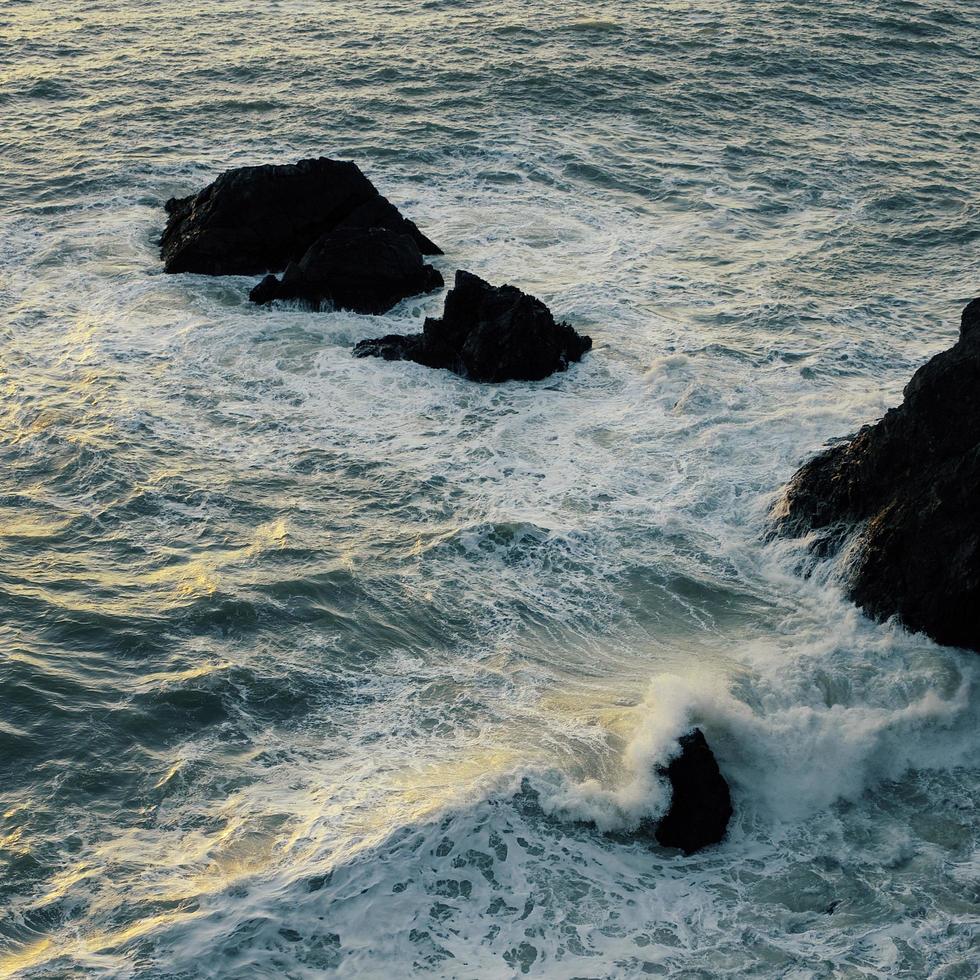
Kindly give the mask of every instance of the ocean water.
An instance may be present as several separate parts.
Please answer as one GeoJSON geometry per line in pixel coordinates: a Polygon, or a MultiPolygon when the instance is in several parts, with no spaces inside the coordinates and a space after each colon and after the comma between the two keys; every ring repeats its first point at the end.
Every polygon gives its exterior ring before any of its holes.
{"type": "Polygon", "coordinates": [[[954,341],[960,307],[980,290],[980,36],[976,0],[929,2],[373,0],[334,2],[5,0],[0,9],[0,975],[33,978],[716,978],[975,978],[980,962],[979,657],[865,618],[842,596],[835,564],[812,564],[798,542],[765,543],[766,512],[800,461],[894,405],[913,369],[954,341]],[[443,297],[408,300],[384,318],[249,306],[251,279],[163,275],[156,248],[166,198],[195,191],[227,167],[324,155],[353,160],[447,252],[436,264],[519,284],[596,341],[584,362],[541,383],[482,386],[411,364],[351,359],[357,339],[417,328],[443,297]],[[634,844],[622,832],[666,803],[653,769],[690,724],[702,726],[732,786],[736,812],[727,842],[691,857],[634,844]]]}

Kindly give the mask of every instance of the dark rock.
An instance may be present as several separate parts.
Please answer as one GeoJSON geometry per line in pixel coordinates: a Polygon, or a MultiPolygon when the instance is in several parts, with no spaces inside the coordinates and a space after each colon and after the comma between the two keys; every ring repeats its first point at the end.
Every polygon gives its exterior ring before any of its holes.
{"type": "Polygon", "coordinates": [[[910,630],[924,632],[939,642],[980,650],[980,302],[977,298],[963,310],[959,341],[920,368],[905,387],[903,403],[872,425],[865,426],[851,440],[831,448],[805,464],[791,480],[773,514],[775,533],[799,535],[816,530],[822,534],[816,546],[824,554],[853,539],[855,547],[845,575],[849,595],[872,617],[882,620],[895,615],[910,630]]]}
{"type": "Polygon", "coordinates": [[[556,323],[548,308],[537,299],[510,285],[494,287],[473,274],[460,270],[456,274],[454,286],[447,296],[442,318],[426,318],[421,334],[405,336],[393,335],[360,342],[354,348],[354,356],[380,356],[390,360],[408,359],[432,368],[446,368],[474,381],[540,380],[580,359],[592,346],[591,338],[580,336],[568,323],[556,323]]]}
{"type": "Polygon", "coordinates": [[[670,805],[666,813],[659,821],[645,820],[641,824],[637,834],[642,837],[653,837],[662,846],[678,848],[690,854],[724,839],[733,810],[728,785],[701,730],[696,728],[678,740],[682,752],[667,765],[657,771],[670,782],[672,792],[670,805]]]}
{"type": "Polygon", "coordinates": [[[277,299],[299,299],[318,309],[329,306],[365,313],[384,313],[404,298],[440,288],[444,282],[439,272],[423,262],[423,256],[413,239],[407,235],[376,227],[367,229],[345,229],[328,232],[314,242],[298,263],[291,262],[286,268],[281,280],[272,275],[266,276],[250,293],[251,301],[262,304],[277,299]]]}
{"type": "Polygon", "coordinates": [[[340,226],[349,229],[380,227],[408,235],[424,254],[440,254],[440,250],[375,189],[353,161],[336,161],[321,157],[292,164],[245,167],[227,171],[197,194],[169,200],[164,206],[169,218],[161,240],[161,253],[167,273],[194,272],[216,275],[235,274],[249,275],[284,269],[290,261],[298,261],[318,237],[340,226]]]}
{"type": "MultiPolygon", "coordinates": [[[[671,787],[671,801],[666,813],[660,820],[646,819],[633,831],[608,831],[607,836],[618,842],[655,841],[663,846],[679,848],[690,854],[723,840],[733,811],[729,788],[700,729],[696,728],[677,739],[681,751],[668,766],[658,768],[659,775],[668,780],[671,787]]],[[[551,820],[558,826],[561,819],[542,807],[539,793],[525,776],[511,800],[517,811],[536,820],[551,820]]],[[[583,821],[583,825],[596,829],[592,821],[583,821]]]]}
{"type": "Polygon", "coordinates": [[[380,227],[408,235],[416,243],[423,255],[443,255],[442,250],[423,234],[413,222],[403,217],[395,206],[379,194],[355,209],[336,225],[337,229],[348,229],[380,227]]]}
{"type": "Polygon", "coordinates": [[[249,299],[256,304],[265,304],[279,298],[281,285],[280,280],[273,274],[268,274],[249,292],[249,299]]]}
{"type": "Polygon", "coordinates": [[[419,362],[422,355],[423,334],[409,335],[399,335],[391,334],[382,337],[359,342],[355,348],[356,355],[360,357],[373,356],[391,361],[400,360],[410,360],[419,362]]]}

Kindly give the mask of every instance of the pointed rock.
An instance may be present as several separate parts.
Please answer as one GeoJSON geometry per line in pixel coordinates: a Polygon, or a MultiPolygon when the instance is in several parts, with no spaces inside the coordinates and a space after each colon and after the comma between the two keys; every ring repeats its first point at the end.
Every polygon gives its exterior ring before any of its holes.
{"type": "Polygon", "coordinates": [[[667,766],[658,770],[669,782],[671,787],[671,802],[667,812],[658,822],[644,820],[639,830],[640,835],[655,838],[662,846],[678,848],[690,854],[724,839],[733,810],[729,787],[701,730],[696,728],[678,740],[681,751],[667,766]]]}
{"type": "Polygon", "coordinates": [[[539,300],[510,285],[495,287],[471,273],[460,270],[456,273],[454,288],[447,294],[443,317],[425,319],[422,333],[408,336],[391,335],[358,343],[353,352],[356,357],[379,356],[389,360],[408,359],[432,368],[445,368],[474,381],[540,380],[580,359],[592,346],[591,338],[580,336],[568,323],[556,323],[548,308],[539,300]]]}

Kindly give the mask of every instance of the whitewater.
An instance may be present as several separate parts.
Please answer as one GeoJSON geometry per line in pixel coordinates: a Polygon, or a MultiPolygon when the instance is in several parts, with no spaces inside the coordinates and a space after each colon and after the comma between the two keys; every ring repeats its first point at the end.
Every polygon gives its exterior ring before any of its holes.
{"type": "Polygon", "coordinates": [[[0,977],[33,978],[635,978],[963,978],[980,973],[979,658],[864,617],[841,592],[841,563],[816,560],[800,542],[767,540],[767,514],[800,462],[897,404],[912,371],[955,340],[960,308],[980,291],[980,101],[974,0],[793,3],[368,0],[362,3],[9,0],[0,4],[0,977]],[[405,301],[384,317],[248,304],[253,278],[163,274],[158,249],[166,198],[193,193],[229,167],[321,156],[355,160],[380,191],[446,250],[434,263],[449,282],[458,267],[532,293],[596,344],[579,364],[542,382],[481,385],[418,365],[350,357],[357,340],[413,330],[442,309],[444,292],[405,301]],[[656,769],[693,724],[702,728],[732,788],[735,813],[726,842],[690,857],[630,841],[629,828],[667,803],[656,769]]]}

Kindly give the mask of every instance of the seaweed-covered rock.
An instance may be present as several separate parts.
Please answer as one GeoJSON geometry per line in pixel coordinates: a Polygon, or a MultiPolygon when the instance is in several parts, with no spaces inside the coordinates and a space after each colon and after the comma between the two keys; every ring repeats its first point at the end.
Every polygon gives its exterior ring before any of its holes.
{"type": "Polygon", "coordinates": [[[665,815],[658,821],[646,820],[642,822],[638,831],[639,836],[652,837],[663,846],[678,848],[690,854],[724,839],[733,810],[729,787],[701,730],[696,728],[678,739],[681,751],[666,767],[662,767],[658,772],[669,781],[671,788],[671,802],[665,815]]]}
{"type": "Polygon", "coordinates": [[[440,250],[388,201],[378,191],[353,162],[320,158],[287,165],[268,165],[237,168],[224,173],[197,194],[169,200],[164,207],[169,217],[159,245],[167,273],[194,272],[214,275],[235,274],[249,275],[282,270],[292,261],[298,261],[317,238],[339,226],[349,230],[381,227],[410,236],[423,254],[441,254],[440,250]]]}
{"type": "Polygon", "coordinates": [[[474,381],[540,380],[580,359],[592,346],[591,338],[580,336],[568,323],[557,323],[548,309],[541,301],[509,285],[496,287],[470,273],[459,269],[456,274],[454,288],[447,294],[443,317],[425,319],[422,333],[414,335],[390,335],[360,342],[354,348],[355,357],[376,356],[391,360],[408,359],[432,368],[445,368],[474,381]]]}
{"type": "Polygon", "coordinates": [[[444,282],[439,272],[423,262],[423,256],[413,239],[406,235],[381,228],[357,229],[332,230],[316,240],[298,262],[288,264],[281,280],[272,275],[266,276],[250,293],[251,301],[262,304],[277,299],[299,299],[318,309],[327,306],[352,310],[363,313],[384,313],[404,298],[440,288],[444,282]]]}
{"type": "Polygon", "coordinates": [[[980,650],[980,299],[975,299],[963,310],[958,342],[919,368],[904,390],[904,401],[875,424],[865,426],[851,440],[827,450],[805,464],[794,476],[773,513],[776,532],[788,535],[820,532],[814,546],[829,554],[853,538],[846,584],[851,598],[875,619],[896,616],[910,630],[924,632],[939,642],[980,650]]]}

